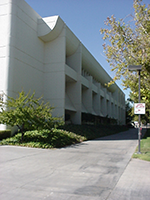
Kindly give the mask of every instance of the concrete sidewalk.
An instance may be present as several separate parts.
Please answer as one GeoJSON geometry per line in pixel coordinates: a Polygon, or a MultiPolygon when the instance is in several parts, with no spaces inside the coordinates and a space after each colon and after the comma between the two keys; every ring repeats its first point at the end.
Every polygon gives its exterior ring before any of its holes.
{"type": "Polygon", "coordinates": [[[131,157],[137,145],[137,129],[131,129],[128,131],[96,140],[89,141],[76,145],[65,148],[50,150],[8,146],[0,146],[0,199],[5,200],[24,200],[28,199],[33,200],[78,200],[127,200],[131,199],[132,200],[150,200],[150,162],[132,159],[131,157]]]}
{"type": "Polygon", "coordinates": [[[150,198],[150,162],[137,159],[132,159],[127,166],[114,189],[111,193],[108,199],[109,200],[149,200],[150,198]]]}

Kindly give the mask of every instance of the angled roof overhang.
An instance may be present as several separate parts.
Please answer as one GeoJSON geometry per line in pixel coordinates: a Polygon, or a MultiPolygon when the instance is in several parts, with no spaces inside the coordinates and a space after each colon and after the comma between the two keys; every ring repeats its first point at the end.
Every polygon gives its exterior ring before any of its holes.
{"type": "Polygon", "coordinates": [[[44,41],[45,42],[49,42],[57,38],[58,36],[61,32],[63,28],[64,24],[64,23],[60,17],[58,16],[51,16],[53,17],[42,18],[38,19],[38,27],[37,29],[38,37],[44,41]]]}

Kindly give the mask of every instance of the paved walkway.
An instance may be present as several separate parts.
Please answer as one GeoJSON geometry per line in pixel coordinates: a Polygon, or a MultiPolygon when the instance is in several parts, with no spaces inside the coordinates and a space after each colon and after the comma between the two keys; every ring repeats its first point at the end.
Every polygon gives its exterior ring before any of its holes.
{"type": "Polygon", "coordinates": [[[150,162],[133,159],[131,157],[137,145],[137,129],[130,129],[132,130],[97,140],[89,141],[70,147],[52,150],[27,148],[22,147],[4,146],[0,146],[0,199],[5,200],[136,200],[150,200],[150,162]]]}

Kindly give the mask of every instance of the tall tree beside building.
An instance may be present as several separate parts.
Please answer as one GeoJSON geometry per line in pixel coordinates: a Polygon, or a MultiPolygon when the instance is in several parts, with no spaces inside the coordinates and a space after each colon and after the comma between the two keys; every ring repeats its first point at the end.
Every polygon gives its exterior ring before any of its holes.
{"type": "Polygon", "coordinates": [[[130,88],[132,92],[130,96],[133,101],[138,102],[138,76],[136,72],[132,73],[128,71],[128,65],[142,65],[141,78],[141,97],[144,102],[146,102],[149,108],[150,102],[150,44],[150,4],[148,5],[143,4],[142,0],[135,0],[133,4],[134,10],[134,15],[129,15],[130,21],[126,23],[127,19],[123,19],[117,20],[114,16],[108,17],[105,23],[107,27],[100,30],[103,35],[103,39],[106,43],[103,44],[104,52],[110,65],[115,73],[115,77],[114,77],[112,82],[108,83],[110,86],[114,81],[119,80],[122,76],[123,80],[123,85],[125,89],[130,88]]]}

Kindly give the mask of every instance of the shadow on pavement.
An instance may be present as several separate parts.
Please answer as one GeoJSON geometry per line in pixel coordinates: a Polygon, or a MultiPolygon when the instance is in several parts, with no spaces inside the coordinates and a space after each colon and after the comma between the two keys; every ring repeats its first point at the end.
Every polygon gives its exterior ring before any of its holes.
{"type": "MultiPolygon", "coordinates": [[[[138,138],[138,128],[133,128],[131,129],[127,130],[129,131],[122,132],[112,135],[104,137],[97,139],[98,140],[137,140],[138,138]]],[[[146,128],[143,128],[142,131],[141,139],[143,137],[146,131],[146,128]]]]}
{"type": "MultiPolygon", "coordinates": [[[[91,140],[94,141],[104,140],[106,141],[111,140],[109,141],[116,140],[138,140],[138,128],[132,128],[127,131],[122,132],[115,134],[99,138],[91,140]]],[[[70,145],[65,147],[63,147],[60,149],[73,148],[71,147],[77,148],[81,146],[89,145],[87,143],[87,141],[84,141],[86,142],[82,142],[77,144],[70,145]]],[[[142,129],[142,134],[141,138],[143,137],[147,129],[145,128],[142,129]]],[[[88,141],[90,141],[89,139],[88,141]]]]}

